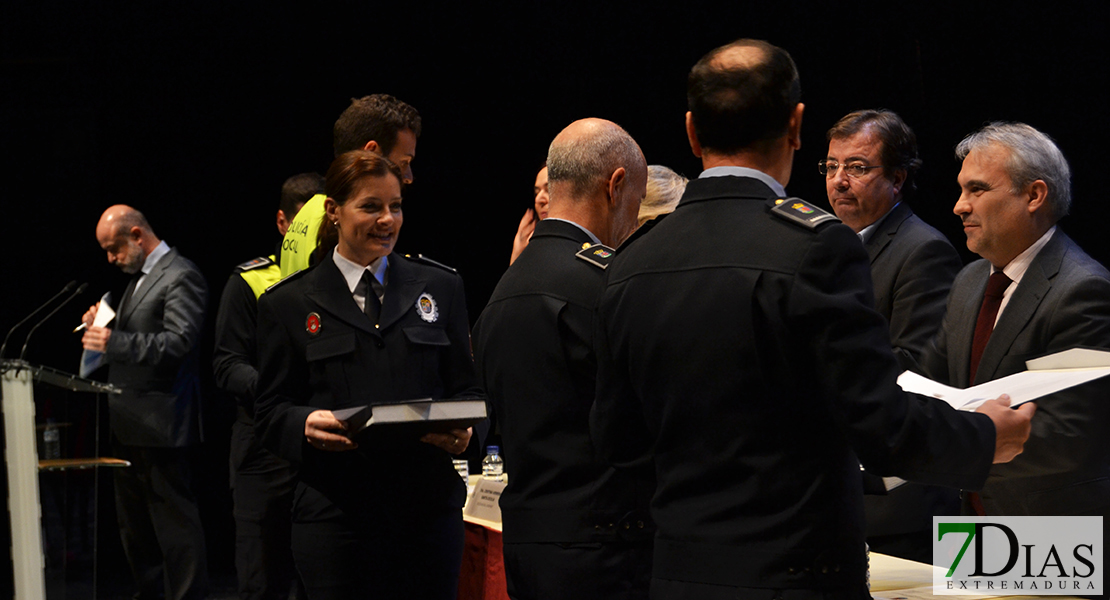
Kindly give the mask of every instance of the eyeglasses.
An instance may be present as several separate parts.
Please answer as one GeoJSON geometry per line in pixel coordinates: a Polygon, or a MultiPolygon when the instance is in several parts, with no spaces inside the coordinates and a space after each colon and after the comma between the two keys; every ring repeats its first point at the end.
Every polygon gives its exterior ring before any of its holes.
{"type": "Polygon", "coordinates": [[[841,167],[849,177],[856,178],[861,178],[871,169],[882,168],[882,165],[865,165],[857,163],[842,165],[834,161],[828,161],[822,160],[817,164],[819,173],[829,178],[835,177],[841,167]]]}

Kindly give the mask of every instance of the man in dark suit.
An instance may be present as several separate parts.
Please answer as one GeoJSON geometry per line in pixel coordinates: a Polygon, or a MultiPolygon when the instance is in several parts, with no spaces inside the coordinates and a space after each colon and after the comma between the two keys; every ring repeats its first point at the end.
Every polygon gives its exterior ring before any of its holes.
{"type": "MultiPolygon", "coordinates": [[[[958,178],[962,192],[953,210],[963,222],[968,248],[984,258],[963,269],[953,285],[942,330],[921,361],[925,372],[934,379],[962,388],[1025,370],[1025,360],[1078,346],[1110,349],[1110,274],[1058,228],[1056,222],[1068,213],[1071,199],[1069,167],[1062,153],[1049,137],[1024,123],[993,123],[963,139],[956,151],[963,164],[958,178]]],[[[965,509],[992,515],[1096,515],[1110,523],[1110,405],[1110,381],[1098,380],[1041,398],[1025,453],[1011,463],[993,467],[979,498],[968,494],[965,509]]]]}
{"type": "MultiPolygon", "coordinates": [[[[920,166],[915,134],[896,113],[888,110],[862,110],[845,115],[827,132],[828,152],[818,169],[825,175],[828,200],[836,215],[858,234],[868,254],[876,307],[888,323],[891,341],[896,352],[908,356],[912,365],[939,329],[951,284],[963,263],[947,238],[916,216],[906,201],[915,189],[914,174],[920,166]]],[[[959,513],[958,491],[953,488],[887,481],[869,474],[865,476],[865,506],[867,541],[873,551],[928,563],[932,555],[932,516],[959,513]],[[887,485],[899,485],[887,492],[887,485]]]]}
{"type": "Polygon", "coordinates": [[[86,350],[101,352],[110,368],[108,380],[123,391],[108,398],[113,454],[130,462],[132,466],[115,471],[116,507],[123,545],[139,590],[136,598],[192,599],[206,596],[207,578],[204,536],[195,500],[190,488],[188,447],[201,441],[201,432],[197,353],[207,294],[206,282],[195,265],[158,238],[140,212],[126,205],[114,205],[104,212],[96,228],[97,240],[111,262],[134,277],[123,295],[112,327],[92,327],[96,306],[85,313],[84,322],[89,326],[81,341],[86,350]]]}
{"type": "Polygon", "coordinates": [[[622,129],[609,121],[586,119],[570,124],[551,143],[547,163],[550,198],[547,218],[537,223],[530,242],[502,278],[474,328],[475,357],[501,429],[508,483],[500,501],[504,527],[504,553],[509,595],[515,599],[589,599],[646,598],[650,572],[652,530],[647,510],[654,483],[649,469],[618,471],[599,459],[589,439],[589,411],[594,399],[596,366],[593,350],[593,312],[604,281],[604,270],[617,245],[635,229],[639,205],[646,192],[647,165],[637,143],[622,129]]]}
{"type": "Polygon", "coordinates": [[[921,166],[914,133],[895,112],[885,110],[864,110],[851,113],[840,119],[827,133],[829,148],[827,156],[819,165],[825,175],[828,200],[837,217],[859,235],[868,253],[877,309],[888,322],[892,344],[916,361],[939,328],[951,283],[962,266],[959,256],[945,236],[915,215],[907,202],[916,188],[914,174],[921,166]]]}
{"type": "Polygon", "coordinates": [[[992,462],[1012,459],[1027,435],[1032,408],[1015,411],[1002,402],[987,402],[985,414],[959,413],[942,403],[901,392],[895,383],[900,371],[882,317],[874,310],[867,258],[855,234],[829,214],[784,193],[799,140],[803,109],[797,72],[788,53],[763,41],[741,40],[710,52],[690,71],[687,131],[691,147],[707,170],[689,184],[676,210],[612,260],[597,312],[597,397],[590,424],[598,451],[620,466],[653,459],[658,482],[651,509],[656,526],[652,598],[867,598],[860,463],[880,475],[898,475],[931,483],[980,487],[992,462]]]}

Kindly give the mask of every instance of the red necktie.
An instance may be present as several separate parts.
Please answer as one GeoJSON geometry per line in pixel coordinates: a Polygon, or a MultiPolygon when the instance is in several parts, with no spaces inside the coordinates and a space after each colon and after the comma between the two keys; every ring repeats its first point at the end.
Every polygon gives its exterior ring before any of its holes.
{"type": "MultiPolygon", "coordinates": [[[[977,321],[973,339],[969,384],[974,384],[976,374],[983,352],[992,333],[1004,293],[1011,281],[1003,272],[997,271],[990,276],[977,321]]],[[[980,494],[976,492],[968,492],[968,501],[973,511],[980,516],[986,516],[980,494]]]]}
{"type": "Polygon", "coordinates": [[[974,384],[977,371],[982,355],[992,333],[1004,293],[1011,281],[1003,272],[997,271],[990,276],[976,324],[973,340],[970,367],[969,386],[974,384]]]}

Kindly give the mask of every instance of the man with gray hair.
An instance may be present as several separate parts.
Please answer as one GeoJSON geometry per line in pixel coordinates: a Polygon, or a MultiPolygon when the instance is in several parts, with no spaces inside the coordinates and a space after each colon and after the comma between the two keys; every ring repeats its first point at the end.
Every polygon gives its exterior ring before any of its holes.
{"type": "MultiPolygon", "coordinates": [[[[1024,123],[992,123],[963,139],[955,154],[964,162],[958,180],[962,191],[953,211],[963,222],[968,248],[984,258],[965,267],[955,279],[941,331],[922,357],[922,367],[932,379],[963,388],[1025,370],[1025,360],[1079,346],[1110,349],[1110,274],[1055,225],[1068,211],[1070,203],[1070,172],[1063,154],[1049,137],[1024,123]]],[[[1094,515],[1110,521],[1110,417],[1110,381],[1098,380],[1040,399],[1025,452],[1008,464],[994,464],[981,494],[964,493],[964,512],[994,515],[1094,515]]]]}
{"type": "Polygon", "coordinates": [[[508,485],[501,498],[505,564],[509,595],[513,598],[646,598],[650,574],[653,528],[648,516],[648,504],[654,485],[651,468],[617,470],[600,461],[589,438],[588,419],[594,400],[596,365],[593,349],[593,312],[613,250],[636,228],[638,206],[646,193],[647,165],[638,145],[624,130],[607,120],[587,119],[570,124],[551,143],[548,156],[550,203],[548,217],[537,224],[530,243],[504,274],[474,329],[475,358],[501,428],[508,485]]]}

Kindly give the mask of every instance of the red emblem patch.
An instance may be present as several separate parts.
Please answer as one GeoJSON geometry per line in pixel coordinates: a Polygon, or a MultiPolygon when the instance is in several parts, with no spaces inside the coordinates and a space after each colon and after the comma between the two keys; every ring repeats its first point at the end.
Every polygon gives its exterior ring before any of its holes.
{"type": "Polygon", "coordinates": [[[306,330],[310,335],[314,335],[318,334],[321,328],[321,323],[320,316],[316,313],[313,312],[308,315],[306,322],[306,330]]]}

